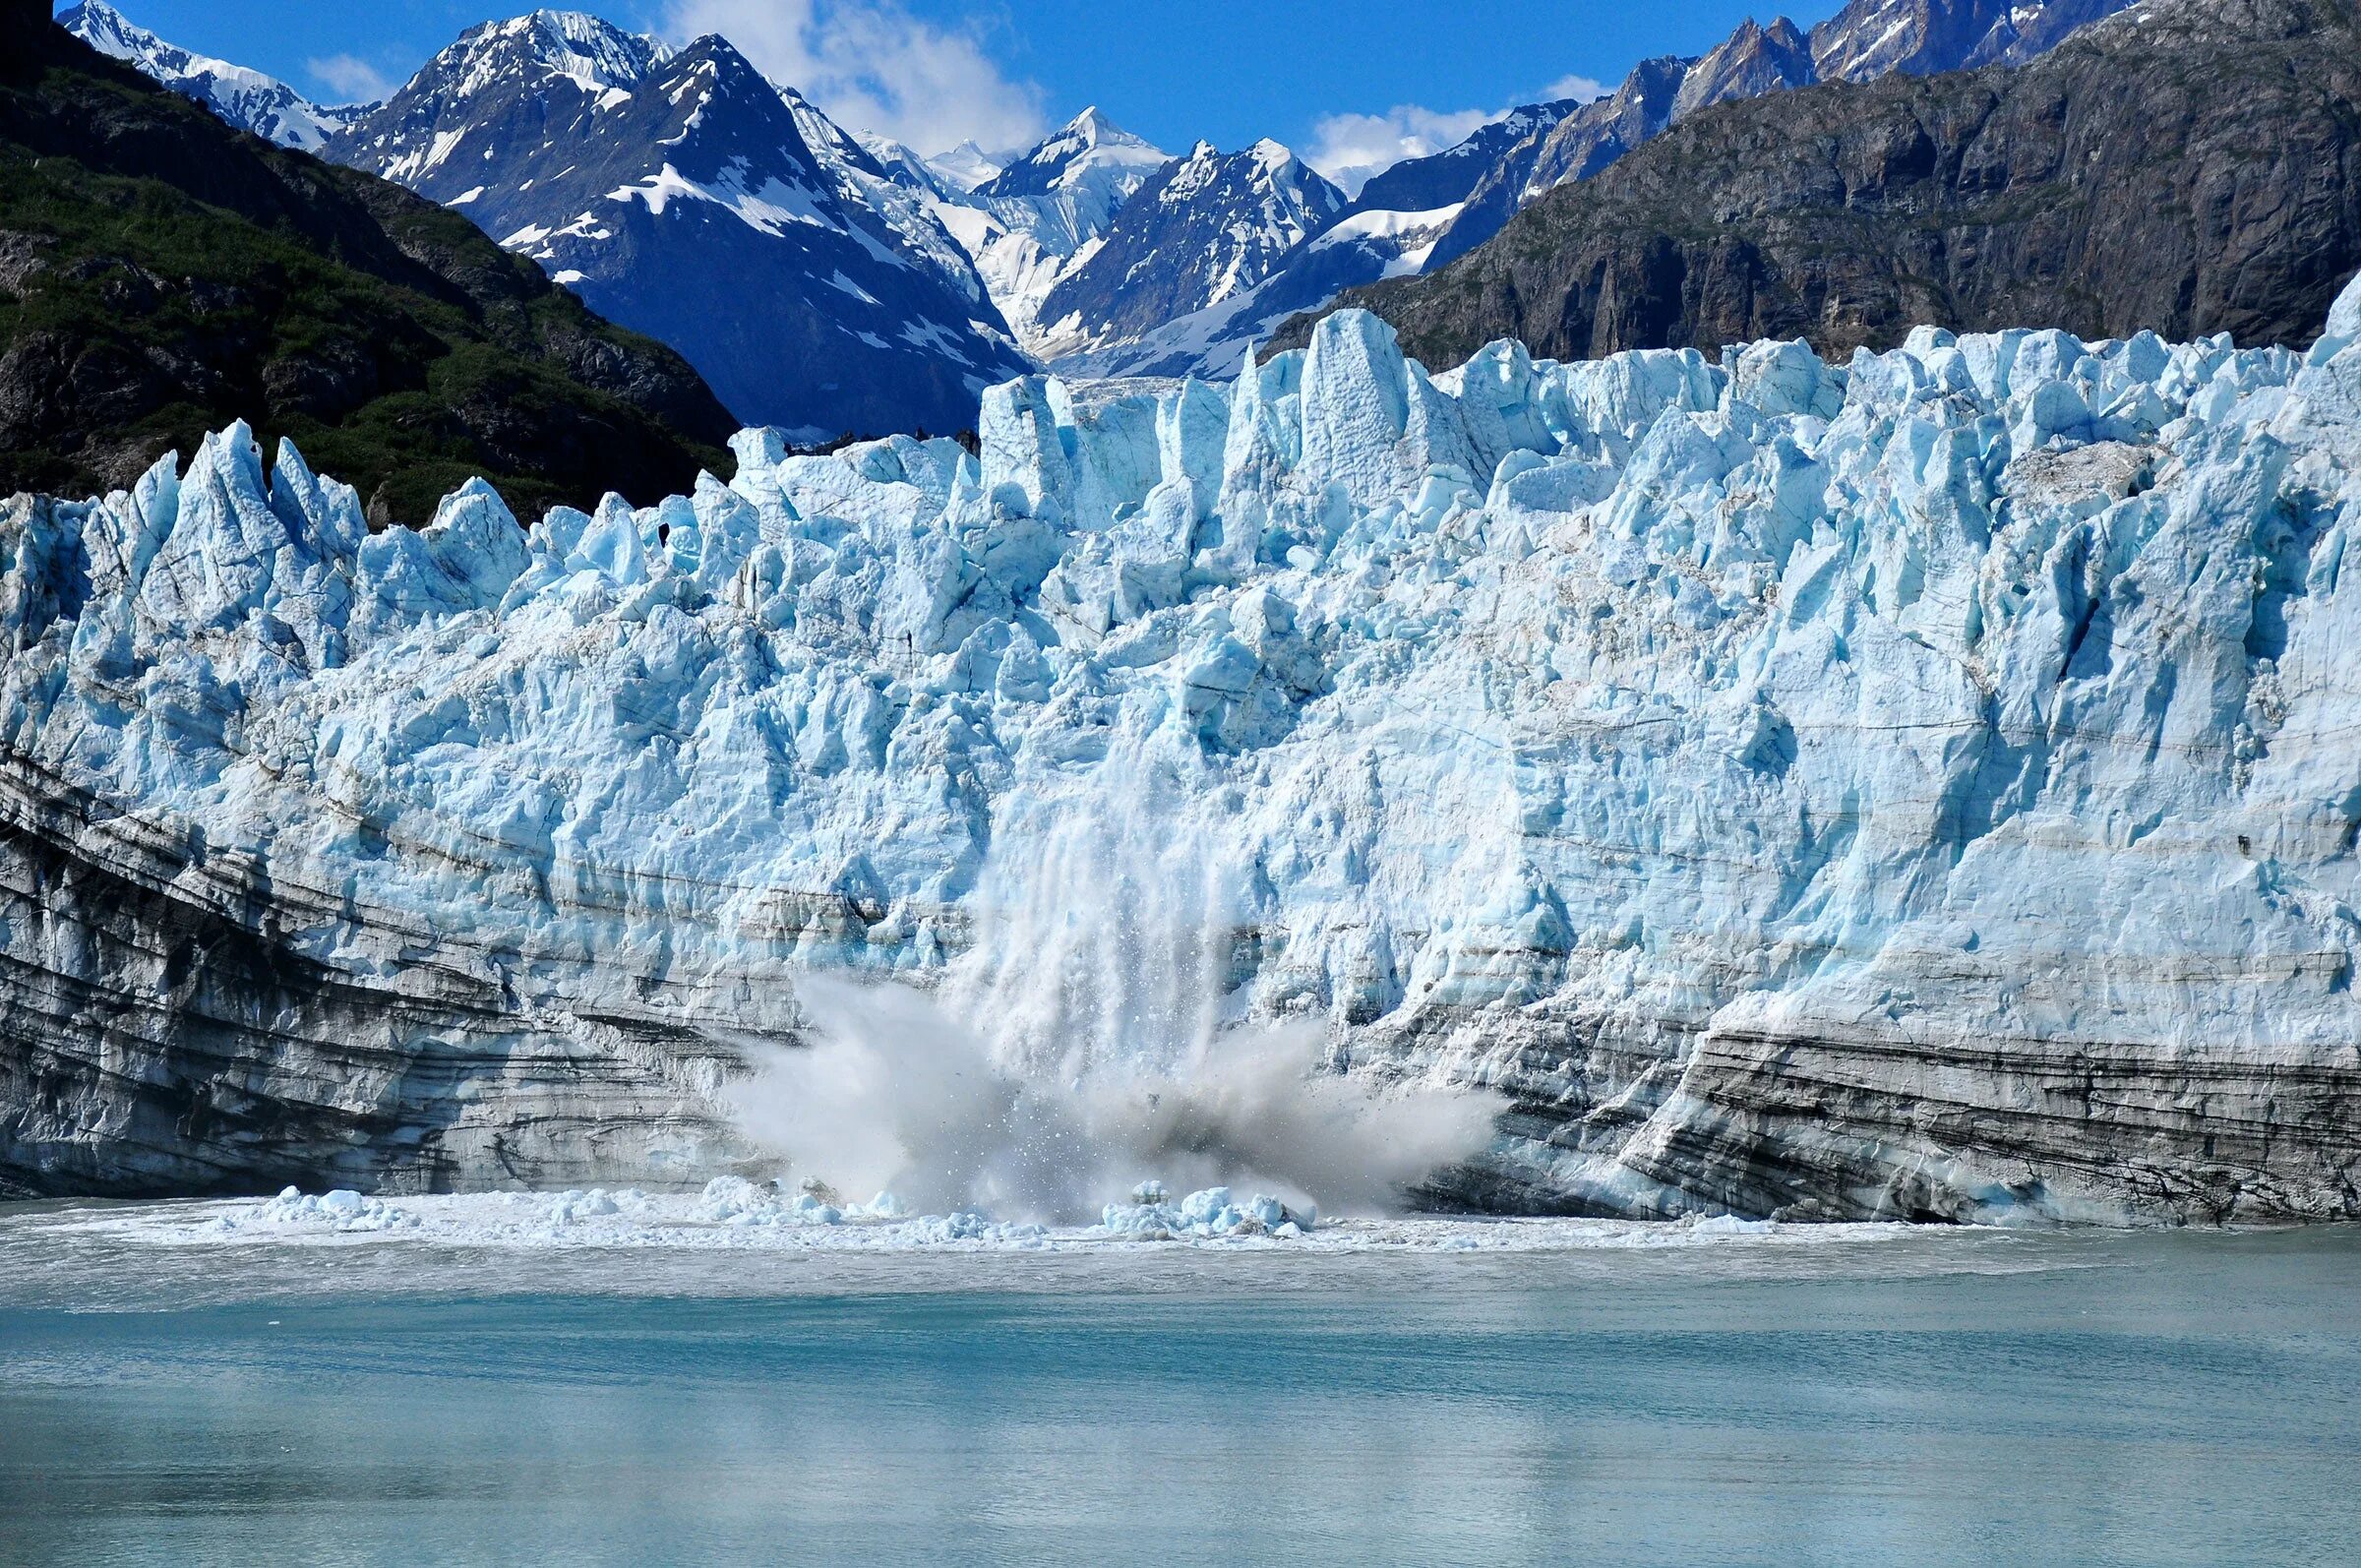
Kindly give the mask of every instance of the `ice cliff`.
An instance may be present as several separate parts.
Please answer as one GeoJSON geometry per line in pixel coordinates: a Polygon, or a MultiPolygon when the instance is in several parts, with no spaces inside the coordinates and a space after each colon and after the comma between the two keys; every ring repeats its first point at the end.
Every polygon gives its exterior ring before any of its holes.
{"type": "Polygon", "coordinates": [[[1053,380],[989,392],[979,454],[907,438],[797,457],[764,431],[739,437],[737,477],[645,511],[556,512],[521,529],[484,486],[454,494],[428,528],[369,535],[352,493],[234,427],[104,502],[17,501],[0,523],[0,1172],[21,1190],[269,1190],[284,1179],[393,1188],[521,1180],[702,1182],[732,1152],[716,1097],[755,1046],[800,1038],[802,976],[896,976],[955,1000],[1007,1051],[1067,1074],[1106,1055],[1173,1054],[1197,1030],[1302,1019],[1334,1074],[1491,1085],[1509,1100],[1489,1149],[1428,1187],[1442,1201],[1638,1214],[2116,1219],[2361,1214],[2361,1010],[2353,992],[2361,792],[2361,581],[2342,577],[2361,521],[2361,284],[2313,351],[1919,331],[1903,349],[1828,365],[1799,342],[1550,365],[1501,343],[1444,376],[1406,362],[1381,323],[1350,312],[1238,382],[1094,405],[1053,380]]]}

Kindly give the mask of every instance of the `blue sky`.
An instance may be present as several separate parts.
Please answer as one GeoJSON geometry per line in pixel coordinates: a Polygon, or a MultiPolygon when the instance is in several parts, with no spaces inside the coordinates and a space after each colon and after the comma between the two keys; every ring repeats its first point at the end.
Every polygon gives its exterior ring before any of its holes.
{"type": "MultiPolygon", "coordinates": [[[[1779,14],[1743,0],[1475,0],[1475,4],[1405,0],[1004,0],[981,5],[944,0],[605,0],[588,8],[627,26],[678,37],[718,30],[846,123],[896,135],[932,151],[971,134],[990,146],[1016,145],[1095,101],[1117,122],[1176,151],[1203,137],[1228,150],[1273,136],[1330,166],[1347,166],[1447,144],[1489,113],[1589,81],[1612,86],[1641,57],[1708,49],[1747,17],[1779,14]]],[[[116,0],[125,15],[179,44],[263,69],[326,99],[366,94],[380,83],[396,83],[470,24],[526,9],[479,0],[116,0]]],[[[1789,7],[1806,26],[1834,12],[1838,0],[1789,7]]]]}

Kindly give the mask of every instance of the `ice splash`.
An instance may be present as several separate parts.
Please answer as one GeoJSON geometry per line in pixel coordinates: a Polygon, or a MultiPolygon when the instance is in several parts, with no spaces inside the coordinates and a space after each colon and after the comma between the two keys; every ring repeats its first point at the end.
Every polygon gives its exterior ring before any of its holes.
{"type": "Polygon", "coordinates": [[[801,989],[814,1029],[810,1047],[767,1050],[761,1071],[740,1089],[735,1107],[747,1135],[803,1174],[849,1191],[891,1191],[922,1210],[973,1206],[999,1217],[1066,1223],[1101,1215],[1108,1200],[1154,1176],[1183,1191],[1224,1186],[1274,1193],[1292,1205],[1393,1211],[1409,1186],[1483,1147],[1497,1107],[1486,1097],[1444,1088],[1388,1089],[1321,1070],[1324,1036],[1318,1025],[1214,1031],[1172,1066],[1103,1057],[1073,1076],[1041,1075],[951,1016],[935,998],[906,987],[816,978],[801,989]]]}
{"type": "Polygon", "coordinates": [[[1258,1023],[1244,1017],[1242,983],[1254,970],[1239,953],[1261,913],[1252,901],[1265,879],[1205,814],[1224,810],[1218,760],[1195,743],[1180,707],[1115,738],[1102,764],[1064,789],[1039,791],[993,826],[994,851],[980,878],[976,940],[933,990],[812,975],[797,982],[809,1046],[761,1051],[761,1071],[737,1097],[741,1125],[757,1144],[843,1191],[890,1190],[926,1209],[972,1204],[999,1216],[1076,1222],[1149,1178],[1183,1192],[1231,1186],[1299,1204],[1393,1211],[1410,1185],[1483,1149],[1497,1104],[1462,1088],[1378,1086],[1329,1070],[1323,1022],[1258,1023]]]}

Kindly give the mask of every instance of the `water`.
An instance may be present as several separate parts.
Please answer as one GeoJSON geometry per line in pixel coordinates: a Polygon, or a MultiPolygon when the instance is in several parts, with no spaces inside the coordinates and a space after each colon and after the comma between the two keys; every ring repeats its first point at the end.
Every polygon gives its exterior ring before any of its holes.
{"type": "Polygon", "coordinates": [[[1335,1251],[1230,1245],[883,1253],[399,1239],[201,1244],[151,1218],[175,1212],[0,1210],[0,1559],[69,1563],[308,1562],[1617,1562],[1810,1564],[2318,1564],[2361,1561],[2361,1234],[2027,1236],[1877,1230],[1718,1236],[1567,1227],[1543,1250],[1447,1252],[1455,1227],[1378,1231],[1335,1251]]]}

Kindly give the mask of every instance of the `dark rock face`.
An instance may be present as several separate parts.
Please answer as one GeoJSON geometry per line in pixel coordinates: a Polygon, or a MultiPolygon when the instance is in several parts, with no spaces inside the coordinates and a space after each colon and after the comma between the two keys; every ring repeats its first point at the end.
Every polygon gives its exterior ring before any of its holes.
{"type": "Polygon", "coordinates": [[[5,38],[13,48],[21,44],[29,44],[40,33],[51,26],[53,7],[45,0],[0,0],[0,38],[5,38]]]}
{"type": "MultiPolygon", "coordinates": [[[[2101,338],[2148,329],[2178,338],[2228,332],[2243,342],[2309,343],[2336,291],[2361,262],[2361,26],[2345,0],[2189,0],[2088,30],[2030,66],[1781,93],[1701,113],[1594,178],[1550,193],[1484,247],[1435,274],[1346,295],[1394,322],[1415,354],[1447,363],[1497,337],[1520,336],[1539,354],[1579,359],[1630,348],[1807,335],[1824,353],[1896,342],[1917,323],[1972,331],[2032,322],[2101,338]]],[[[1299,324],[1278,345],[1304,340],[1299,324]]]]}
{"type": "MultiPolygon", "coordinates": [[[[778,425],[807,437],[970,428],[984,388],[1030,370],[972,269],[938,230],[931,253],[909,246],[884,214],[846,195],[785,96],[723,39],[707,36],[675,53],[587,18],[544,13],[471,30],[386,103],[335,137],[326,155],[394,180],[463,213],[508,248],[529,257],[607,317],[679,348],[743,423],[778,425]]],[[[861,174],[883,186],[888,176],[837,131],[829,154],[860,161],[861,174]]]]}
{"type": "Polygon", "coordinates": [[[0,94],[0,157],[15,165],[0,195],[0,489],[86,493],[127,485],[167,450],[191,451],[206,431],[242,416],[324,454],[386,514],[419,519],[470,472],[490,476],[523,513],[560,499],[592,506],[607,489],[651,499],[690,484],[699,468],[723,466],[732,420],[696,374],[670,349],[616,330],[454,216],[391,185],[248,137],[53,29],[10,56],[23,75],[0,94]]]}

